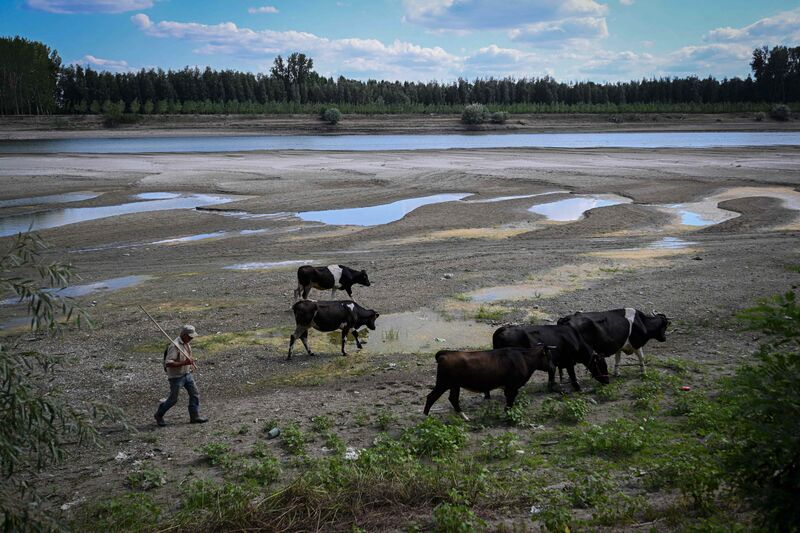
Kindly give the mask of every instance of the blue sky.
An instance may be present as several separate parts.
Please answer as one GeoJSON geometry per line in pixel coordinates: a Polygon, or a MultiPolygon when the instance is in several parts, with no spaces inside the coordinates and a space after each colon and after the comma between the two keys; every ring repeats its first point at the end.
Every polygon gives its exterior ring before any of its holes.
{"type": "Polygon", "coordinates": [[[589,80],[613,81],[655,76],[712,75],[718,77],[747,76],[753,47],[764,45],[800,46],[800,8],[796,0],[604,0],[177,0],[0,0],[0,35],[19,35],[44,42],[58,50],[65,63],[78,63],[102,70],[122,71],[153,67],[178,68],[189,65],[266,73],[276,55],[300,51],[312,57],[320,74],[364,79],[439,80],[495,76],[534,77],[550,75],[561,81],[589,80]]]}

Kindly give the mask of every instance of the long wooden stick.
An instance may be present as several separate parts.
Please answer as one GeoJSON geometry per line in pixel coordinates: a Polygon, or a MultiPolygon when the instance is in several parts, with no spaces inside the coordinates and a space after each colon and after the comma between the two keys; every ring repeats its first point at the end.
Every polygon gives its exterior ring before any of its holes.
{"type": "Polygon", "coordinates": [[[139,305],[140,308],[164,335],[179,351],[182,355],[192,362],[191,367],[196,370],[196,366],[190,356],[184,352],[182,348],[177,344],[173,338],[168,335],[165,331],[150,314],[146,311],[142,305],[139,305]]]}

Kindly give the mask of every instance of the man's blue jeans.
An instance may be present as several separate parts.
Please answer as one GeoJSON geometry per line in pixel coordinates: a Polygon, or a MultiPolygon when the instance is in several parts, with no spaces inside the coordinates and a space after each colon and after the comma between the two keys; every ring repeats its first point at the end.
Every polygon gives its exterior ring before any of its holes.
{"type": "Polygon", "coordinates": [[[168,410],[177,403],[178,398],[181,387],[185,387],[189,395],[189,404],[188,408],[191,419],[198,417],[200,404],[199,393],[191,373],[188,373],[180,377],[168,379],[170,386],[170,393],[168,398],[160,404],[156,414],[157,417],[163,417],[168,410]]]}

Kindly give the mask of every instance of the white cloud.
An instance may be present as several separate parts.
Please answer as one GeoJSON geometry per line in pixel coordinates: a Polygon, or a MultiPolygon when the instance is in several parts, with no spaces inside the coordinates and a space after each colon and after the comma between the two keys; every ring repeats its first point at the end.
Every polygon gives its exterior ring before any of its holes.
{"type": "Polygon", "coordinates": [[[26,5],[32,9],[54,13],[65,14],[120,13],[128,11],[146,9],[153,6],[155,0],[26,0],[26,5]]]}
{"type": "Polygon", "coordinates": [[[701,77],[709,75],[717,77],[729,77],[733,75],[745,76],[749,70],[749,62],[752,52],[752,47],[748,45],[732,43],[715,44],[684,47],[665,56],[660,62],[662,71],[668,74],[682,76],[695,75],[701,77]]]}
{"type": "Polygon", "coordinates": [[[788,45],[800,42],[800,7],[793,10],[782,12],[770,17],[763,18],[750,25],[740,28],[725,27],[712,30],[703,37],[703,41],[710,42],[748,43],[754,45],[771,43],[788,45]]]}
{"type": "Polygon", "coordinates": [[[629,6],[634,4],[634,0],[619,0],[620,4],[627,6],[629,6]]]}
{"type": "Polygon", "coordinates": [[[605,18],[583,17],[567,19],[537,23],[514,29],[509,32],[509,38],[514,41],[542,44],[569,44],[576,40],[590,40],[608,37],[608,30],[605,18]]]}
{"type": "Polygon", "coordinates": [[[115,60],[99,58],[95,56],[86,54],[83,58],[70,62],[73,64],[82,65],[88,65],[96,68],[94,70],[103,70],[115,72],[126,72],[134,70],[125,60],[115,60]]]}
{"type": "Polygon", "coordinates": [[[272,6],[263,6],[261,7],[252,7],[248,8],[248,13],[253,14],[276,14],[280,12],[276,7],[272,6]]]}
{"type": "Polygon", "coordinates": [[[606,14],[607,6],[594,0],[506,0],[502,2],[495,0],[405,0],[405,20],[431,29],[448,30],[512,29],[523,25],[574,17],[598,17],[606,14]]]}
{"type": "Polygon", "coordinates": [[[316,67],[324,74],[335,72],[363,76],[373,74],[401,79],[418,80],[452,76],[457,71],[461,58],[447,52],[442,47],[425,47],[398,40],[388,44],[375,39],[348,38],[340,39],[330,39],[306,32],[265,30],[257,31],[247,28],[241,28],[230,22],[212,25],[191,22],[153,21],[145,14],[138,14],[131,17],[132,21],[140,30],[153,37],[177,39],[196,43],[195,52],[201,54],[220,54],[246,59],[263,60],[277,55],[298,51],[313,56],[316,67]]]}

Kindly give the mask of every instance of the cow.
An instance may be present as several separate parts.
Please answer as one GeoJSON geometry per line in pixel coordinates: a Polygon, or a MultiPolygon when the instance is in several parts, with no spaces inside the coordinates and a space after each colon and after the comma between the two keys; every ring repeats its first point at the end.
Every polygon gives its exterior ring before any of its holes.
{"type": "Polygon", "coordinates": [[[604,357],[615,355],[614,376],[618,376],[620,358],[623,351],[628,354],[635,352],[639,360],[642,375],[645,374],[643,347],[650,339],[655,339],[660,342],[666,342],[666,330],[670,322],[669,318],[665,314],[654,311],[649,314],[633,308],[624,308],[607,311],[597,312],[580,312],[560,318],[557,322],[558,325],[568,325],[574,328],[597,353],[604,357]]]}
{"type": "Polygon", "coordinates": [[[537,346],[528,348],[505,348],[487,351],[457,351],[443,350],[436,353],[437,370],[435,387],[428,395],[423,413],[427,416],[431,407],[445,391],[450,390],[449,399],[455,410],[466,420],[469,418],[461,411],[459,401],[460,387],[471,391],[487,393],[496,388],[504,388],[507,409],[513,405],[519,389],[526,384],[535,370],[547,371],[550,376],[554,376],[555,368],[552,359],[545,346],[537,346]]]}
{"type": "MultiPolygon", "coordinates": [[[[581,391],[574,369],[576,363],[582,363],[596,380],[604,384],[609,384],[608,369],[604,358],[600,356],[587,344],[576,330],[567,325],[548,325],[534,326],[502,326],[494,332],[492,340],[494,349],[506,347],[530,347],[544,344],[549,348],[555,364],[559,371],[566,368],[574,391],[581,391]]],[[[551,380],[548,385],[551,391],[555,388],[554,376],[550,376],[551,380]]]]}
{"type": "Polygon", "coordinates": [[[352,300],[352,285],[359,284],[366,286],[371,286],[365,269],[358,271],[343,265],[330,265],[326,267],[316,267],[305,264],[297,269],[298,286],[294,291],[294,300],[306,299],[312,287],[319,290],[331,290],[331,299],[335,298],[336,289],[345,290],[352,300]]]}
{"type": "Polygon", "coordinates": [[[347,300],[335,301],[323,301],[301,300],[293,305],[292,310],[295,316],[296,328],[290,339],[287,360],[291,359],[293,345],[299,337],[310,357],[315,355],[309,348],[307,340],[308,330],[313,328],[319,331],[326,332],[341,330],[341,350],[343,355],[348,355],[345,349],[345,345],[348,332],[352,330],[358,350],[362,348],[357,329],[365,326],[371,330],[375,330],[375,322],[380,313],[365,308],[352,301],[347,300]]]}

